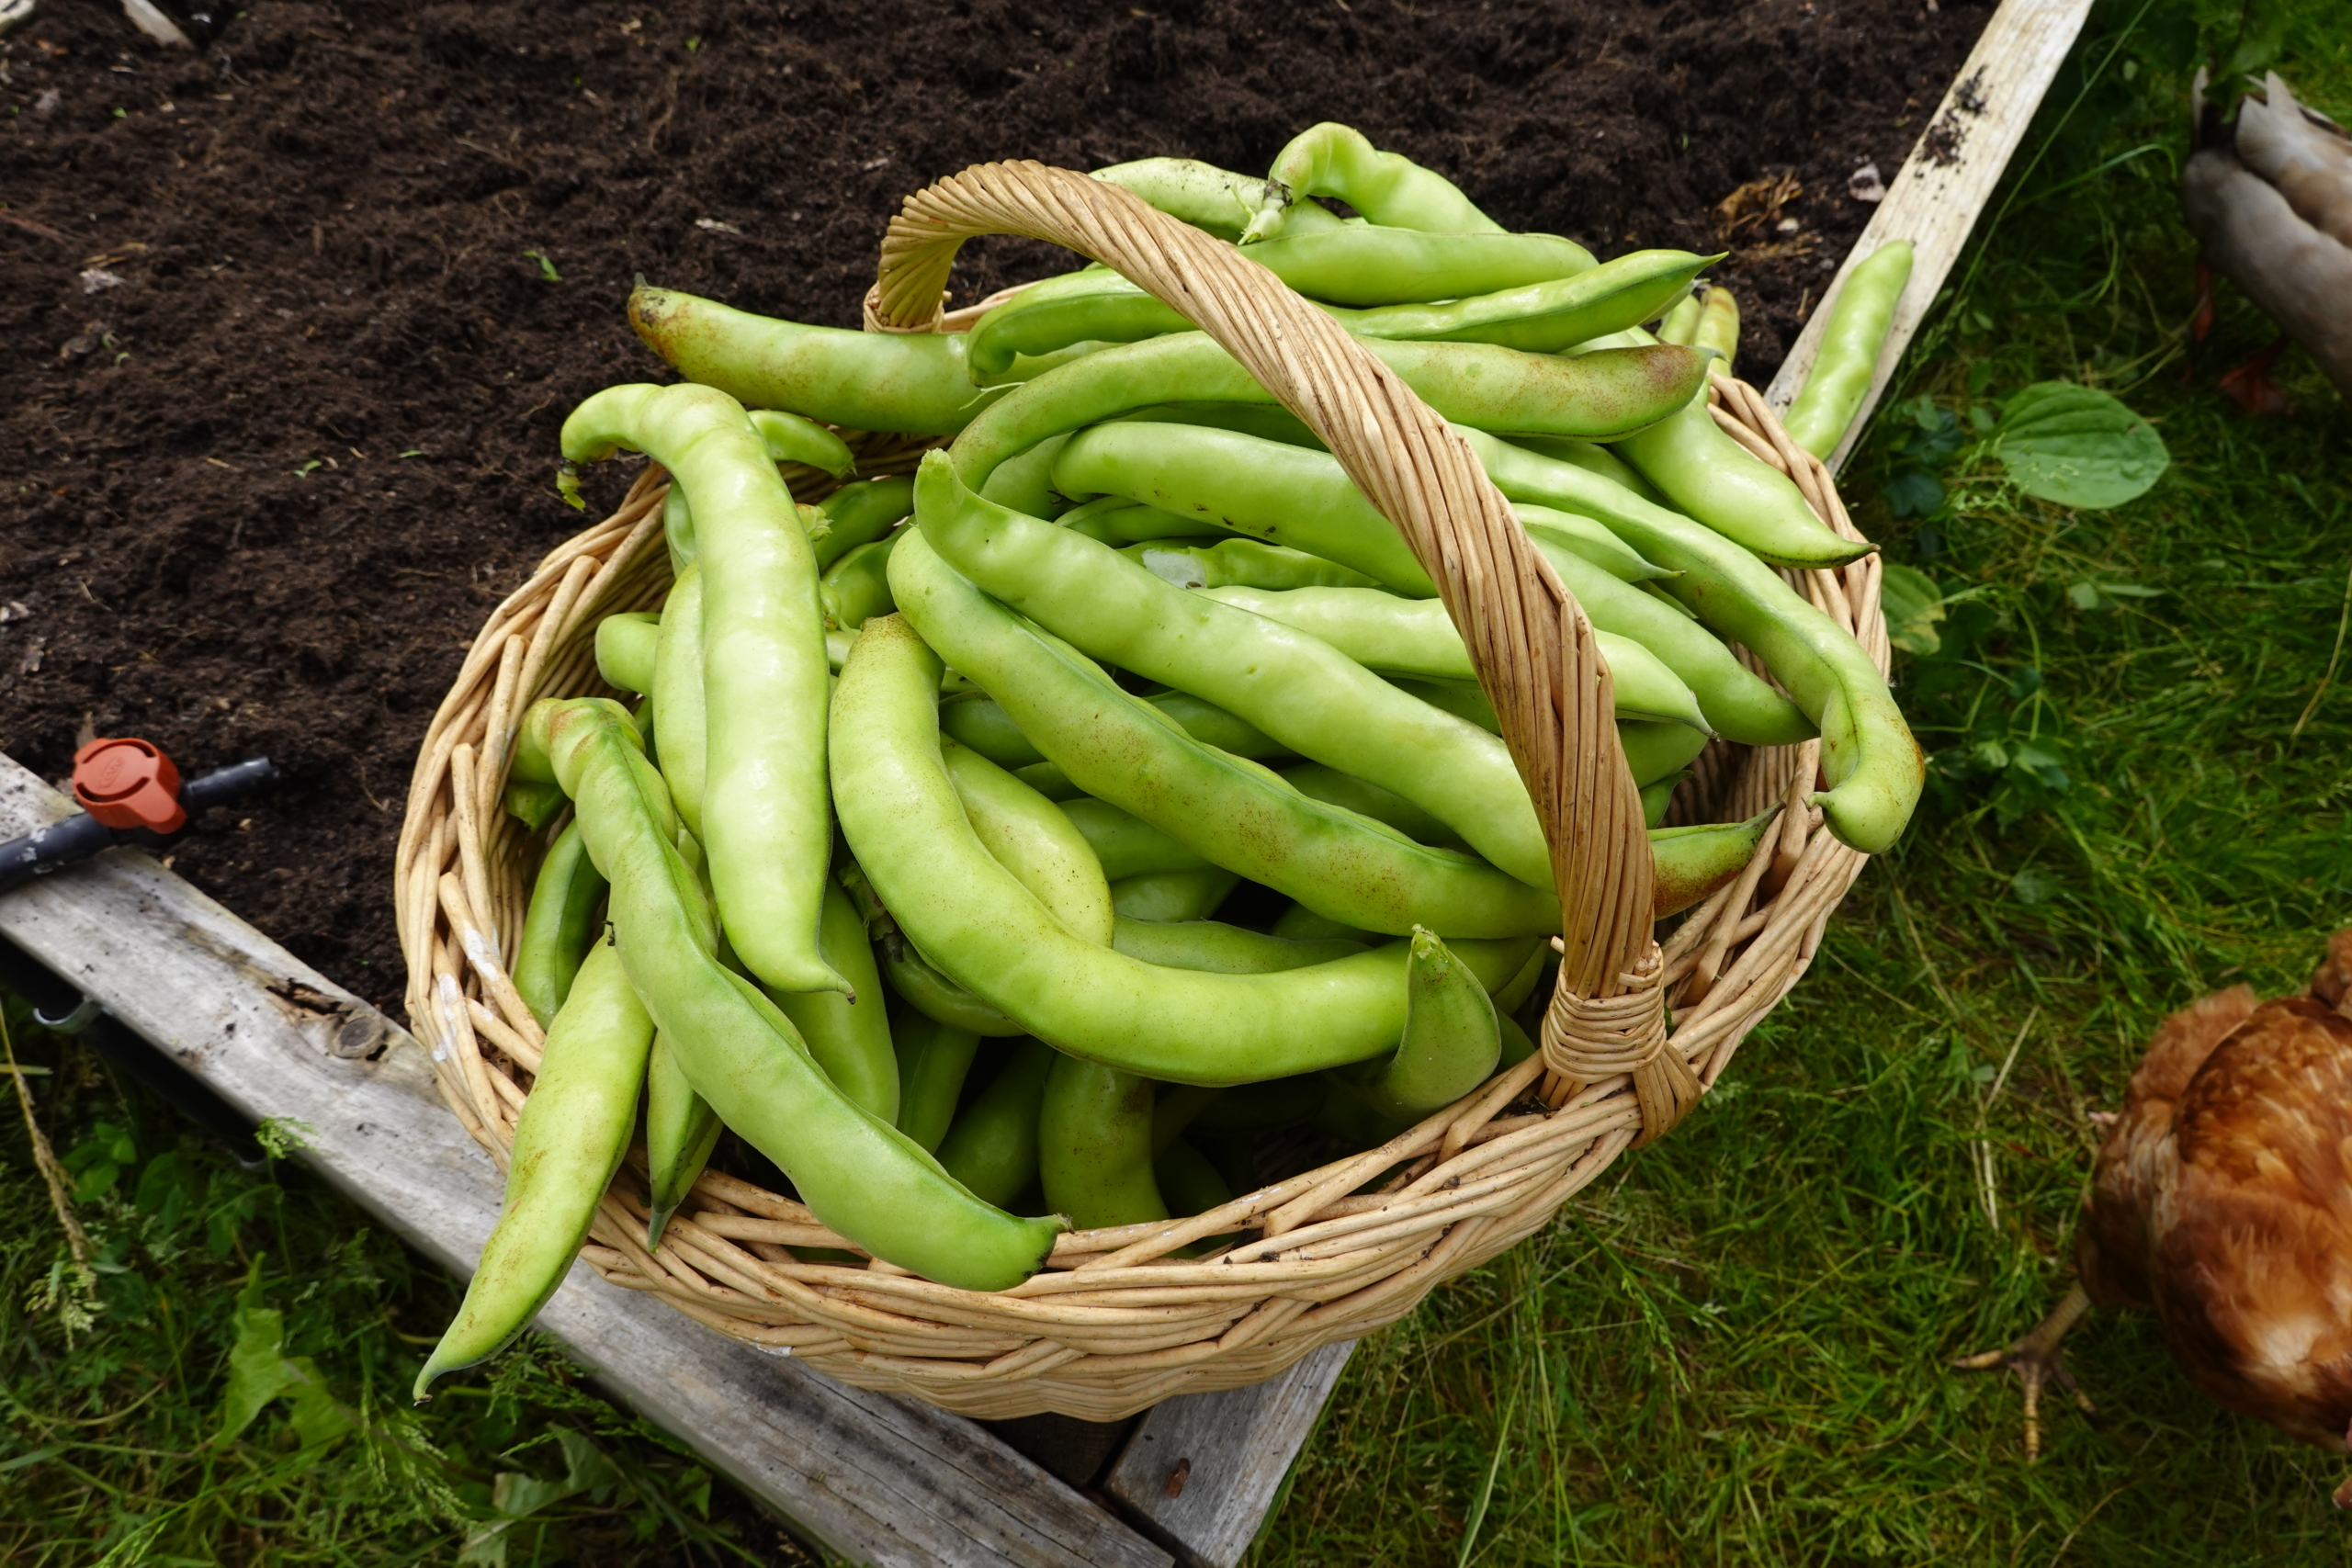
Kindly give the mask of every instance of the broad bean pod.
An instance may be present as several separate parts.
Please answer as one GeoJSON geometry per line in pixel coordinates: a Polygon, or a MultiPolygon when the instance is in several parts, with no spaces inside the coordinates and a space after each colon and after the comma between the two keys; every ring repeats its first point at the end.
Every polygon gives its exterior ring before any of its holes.
{"type": "Polygon", "coordinates": [[[1368,944],[1349,939],[1290,940],[1214,920],[1163,922],[1120,918],[1113,939],[1114,949],[1143,962],[1165,967],[1226,973],[1279,973],[1365,952],[1368,944]]]}
{"type": "Polygon", "coordinates": [[[1667,505],[1665,496],[1608,446],[1577,438],[1521,434],[1511,437],[1512,443],[1542,455],[1585,468],[1608,479],[1655,504],[1667,505]]]}
{"type": "Polygon", "coordinates": [[[1228,538],[1209,547],[1155,541],[1126,547],[1124,552],[1162,579],[1181,588],[1239,586],[1271,590],[1334,587],[1374,588],[1378,580],[1305,551],[1245,537],[1228,538]]]}
{"type": "Polygon", "coordinates": [[[894,1037],[901,1097],[896,1120],[899,1129],[926,1151],[935,1151],[951,1127],[965,1082],[976,1056],[980,1035],[924,1017],[902,1019],[894,1037]]]}
{"type": "MultiPolygon", "coordinates": [[[[941,704],[942,732],[1002,766],[1022,773],[1046,761],[999,704],[980,691],[955,694],[941,704]]],[[[1198,742],[1236,756],[1261,761],[1287,759],[1295,755],[1247,723],[1188,693],[1170,691],[1142,699],[1198,742]]]]}
{"type": "Polygon", "coordinates": [[[1111,884],[1110,892],[1113,910],[1116,918],[1166,923],[1182,923],[1206,919],[1216,911],[1242,880],[1236,874],[1213,865],[1189,869],[1139,874],[1111,884]]]}
{"type": "Polygon", "coordinates": [[[1396,1054],[1366,1069],[1356,1078],[1370,1110],[1396,1131],[1472,1092],[1492,1074],[1501,1047],[1497,1012],[1486,990],[1433,934],[1417,931],[1408,968],[1408,1001],[1406,1025],[1396,1054]]]}
{"type": "Polygon", "coordinates": [[[837,479],[855,467],[854,456],[837,433],[800,414],[776,409],[759,409],[749,412],[750,423],[762,438],[770,457],[778,464],[796,463],[813,468],[837,479]]]}
{"type": "Polygon", "coordinates": [[[707,770],[707,706],[703,676],[702,575],[698,566],[689,565],[669,592],[658,628],[651,708],[662,731],[658,762],[679,815],[690,831],[700,837],[707,770]]]}
{"type": "Polygon", "coordinates": [[[1534,887],[1551,885],[1550,854],[1518,767],[1498,738],[1412,701],[1322,640],[1166,582],[1109,547],[993,504],[962,488],[946,457],[927,457],[917,480],[918,517],[924,541],[961,575],[1091,656],[1197,694],[1243,718],[1297,752],[1402,794],[1444,820],[1498,867],[1534,887]]]}
{"type": "Polygon", "coordinates": [[[984,1201],[1006,1206],[1021,1199],[1037,1179],[1040,1117],[1046,1079],[1057,1056],[1051,1047],[1033,1039],[1024,1039],[979,1095],[956,1117],[940,1144],[936,1154],[945,1170],[984,1201]]]}
{"type": "MultiPolygon", "coordinates": [[[[1125,188],[1156,209],[1227,241],[1238,241],[1256,211],[1272,196],[1267,180],[1229,171],[1195,159],[1154,157],[1110,165],[1091,172],[1093,178],[1125,188]]],[[[1338,229],[1342,220],[1318,205],[1308,201],[1295,217],[1300,233],[1338,229]]]]}
{"type": "Polygon", "coordinates": [[[1913,265],[1913,243],[1900,239],[1883,245],[1849,270],[1832,307],[1811,373],[1788,411],[1785,423],[1790,436],[1816,457],[1827,458],[1843,439],[1866,396],[1913,265]]]}
{"type": "Polygon", "coordinates": [[[1743,822],[1651,829],[1648,835],[1656,868],[1653,917],[1660,919],[1696,905],[1738,874],[1749,863],[1781,809],[1777,805],[1743,822]]]}
{"type": "Polygon", "coordinates": [[[657,1250],[668,1220],[686,1198],[706,1167],[724,1126],[717,1113],[692,1087],[665,1040],[656,1032],[646,1066],[644,1134],[648,1160],[649,1212],[646,1246],[657,1250]]]}
{"type": "Polygon", "coordinates": [[[503,793],[503,805],[507,813],[522,825],[527,835],[536,836],[544,830],[563,809],[567,802],[560,789],[549,783],[511,777],[503,793]]]}
{"type": "MultiPolygon", "coordinates": [[[[1189,1142],[1180,1137],[1154,1156],[1152,1167],[1154,1180],[1164,1205],[1171,1215],[1189,1216],[1220,1207],[1233,1197],[1232,1189],[1214,1162],[1189,1142]]],[[[1214,1245],[1209,1240],[1179,1249],[1178,1257],[1191,1256],[1214,1245]]]]}
{"type": "Polygon", "coordinates": [[[1169,1218],[1153,1174],[1152,1149],[1153,1085],[1142,1075],[1063,1055],[1053,1061],[1046,1078],[1038,1127],[1038,1173],[1048,1206],[1069,1215],[1080,1229],[1110,1227],[1169,1218]]]}
{"type": "Polygon", "coordinates": [[[537,871],[510,972],[515,989],[543,1030],[557,1015],[596,935],[596,912],[606,894],[606,883],[593,863],[576,821],[566,826],[547,849],[537,871]]]}
{"type": "MultiPolygon", "coordinates": [[[[832,759],[845,833],[865,874],[910,942],[960,983],[1064,1053],[1163,1081],[1219,1085],[1319,1069],[1382,1053],[1402,1030],[1404,943],[1279,974],[1222,975],[1150,966],[1074,936],[989,855],[970,829],[939,756],[935,695],[940,662],[900,615],[867,624],[836,690],[832,759]]],[[[1458,942],[1455,949],[1483,982],[1499,986],[1519,970],[1535,940],[1458,942]]]]}
{"type": "Polygon", "coordinates": [[[595,460],[626,445],[662,461],[693,502],[702,590],[701,672],[705,708],[705,755],[701,819],[695,835],[706,845],[719,918],[744,964],[762,981],[783,990],[848,989],[819,954],[817,931],[832,830],[823,755],[829,672],[813,552],[794,502],[739,402],[707,387],[636,385],[607,389],[583,402],[565,423],[562,444],[569,460],[595,460]]]}
{"type": "Polygon", "coordinates": [[[1695,290],[1677,301],[1657,326],[1655,335],[1662,343],[1689,346],[1703,308],[1695,290]]]}
{"type": "Polygon", "coordinates": [[[1101,946],[1111,943],[1114,919],[1109,880],[1116,874],[1099,860],[1093,840],[1066,810],[977,751],[942,738],[943,761],[972,829],[984,847],[1076,936],[1101,946]]]}
{"type": "Polygon", "coordinates": [[[617,689],[636,694],[651,693],[660,630],[660,615],[650,612],[627,612],[606,615],[598,623],[594,636],[594,654],[600,678],[617,689]]]}
{"type": "Polygon", "coordinates": [[[1209,864],[1204,859],[1156,827],[1104,801],[1082,796],[1060,803],[1057,808],[1091,850],[1102,876],[1113,881],[1154,873],[1197,870],[1209,864]]]}
{"type": "Polygon", "coordinates": [[[536,703],[526,716],[516,766],[536,756],[571,796],[592,855],[613,886],[611,919],[629,986],[676,1053],[689,1083],[744,1140],[780,1167],[818,1219],[872,1254],[947,1285],[978,1290],[1006,1290],[1036,1271],[1063,1224],[1057,1219],[1020,1219],[978,1201],[956,1184],[920,1146],[842,1093],[814,1063],[788,1020],[752,984],[721,966],[698,883],[673,840],[676,829],[664,785],[642,755],[635,730],[616,704],[590,699],[536,703]]]}
{"type": "Polygon", "coordinates": [[[1822,763],[1831,788],[1812,796],[1839,840],[1866,853],[1884,852],[1906,825],[1925,779],[1921,753],[1876,667],[1850,634],[1797,593],[1776,572],[1746,550],[1697,523],[1648,504],[1580,468],[1549,460],[1474,432],[1464,432],[1503,493],[1594,515],[1650,559],[1681,573],[1663,586],[1718,634],[1751,649],[1819,728],[1823,742],[1822,763]]]}
{"type": "Polygon", "coordinates": [[[820,570],[829,567],[854,547],[884,538],[898,523],[912,514],[912,481],[910,476],[894,476],[844,485],[821,501],[817,509],[826,521],[823,529],[811,531],[811,550],[820,570]]]}
{"type": "Polygon", "coordinates": [[[1256,764],[1196,740],[1158,707],[1122,690],[1085,656],[1030,626],[945,566],[918,530],[893,556],[893,587],[904,615],[962,671],[993,694],[1027,737],[1086,792],[1150,821],[1210,861],[1299,898],[1354,928],[1408,932],[1416,922],[1461,935],[1505,936],[1557,931],[1560,917],[1556,897],[1468,856],[1421,847],[1368,818],[1308,800],[1256,764]]]}
{"type": "Polygon", "coordinates": [[[850,982],[852,991],[770,992],[770,998],[793,1023],[814,1060],[845,1096],[881,1120],[895,1120],[899,1097],[898,1069],[878,968],[864,919],[846,892],[829,877],[823,891],[820,932],[820,952],[827,964],[850,982]]]}
{"type": "Polygon", "coordinates": [[[854,630],[873,615],[889,613],[894,607],[888,590],[887,561],[893,540],[887,538],[857,547],[840,558],[820,579],[820,603],[830,626],[854,630]]]}
{"type": "Polygon", "coordinates": [[[1295,763],[1280,771],[1284,782],[1309,798],[1325,802],[1385,824],[1419,842],[1447,849],[1464,849],[1464,841],[1451,828],[1417,805],[1394,793],[1320,763],[1295,763]]]}
{"type": "MultiPolygon", "coordinates": [[[[1680,408],[1703,383],[1703,355],[1668,344],[1600,351],[1570,357],[1527,354],[1489,344],[1364,341],[1364,345],[1442,418],[1498,434],[1613,438],[1644,427],[1680,408]]],[[[1166,403],[1279,407],[1279,401],[1205,333],[1189,332],[1094,351],[1036,378],[985,410],[959,434],[951,450],[965,483],[982,491],[997,466],[1056,435],[1166,403]]]]}
{"type": "MultiPolygon", "coordinates": [[[[1476,681],[1466,647],[1440,601],[1406,599],[1373,589],[1305,588],[1285,592],[1266,592],[1248,587],[1208,590],[1205,595],[1310,634],[1376,672],[1410,674],[1461,681],[1476,681]]],[[[1713,731],[1689,685],[1639,641],[1600,629],[1595,636],[1611,672],[1617,717],[1687,722],[1712,735],[1713,731]]]]}
{"type": "Polygon", "coordinates": [[[1242,236],[1244,244],[1288,231],[1299,219],[1303,197],[1320,195],[1345,201],[1372,223],[1444,233],[1502,232],[1504,228],[1482,212],[1459,188],[1442,175],[1397,153],[1376,151],[1361,132],[1338,122],[1322,122],[1295,136],[1278,153],[1268,174],[1267,189],[1242,236]]]}
{"type": "Polygon", "coordinates": [[[1716,424],[1702,391],[1679,412],[1617,443],[1617,450],[1666,496],[1672,506],[1774,565],[1804,568],[1836,567],[1871,552],[1874,547],[1838,536],[1814,511],[1791,478],[1754,456],[1716,424]]]}
{"type": "Polygon", "coordinates": [[[1117,496],[1104,496],[1078,506],[1056,519],[1058,525],[1117,547],[1166,540],[1214,543],[1224,536],[1220,531],[1200,520],[1180,516],[1117,496]]]}
{"type": "Polygon", "coordinates": [[[1740,310],[1736,297],[1730,289],[1719,284],[1707,289],[1700,317],[1687,341],[1688,345],[1709,355],[1714,363],[1713,368],[1727,376],[1734,373],[1741,323],[1740,310]]]}
{"type": "Polygon", "coordinates": [[[499,1221],[486,1243],[456,1317],[426,1359],[412,1392],[420,1403],[442,1373],[488,1359],[514,1338],[554,1293],[577,1255],[605,1190],[628,1148],[653,1028],[608,940],[593,949],[548,1032],[538,1074],[517,1120],[499,1221]]]}

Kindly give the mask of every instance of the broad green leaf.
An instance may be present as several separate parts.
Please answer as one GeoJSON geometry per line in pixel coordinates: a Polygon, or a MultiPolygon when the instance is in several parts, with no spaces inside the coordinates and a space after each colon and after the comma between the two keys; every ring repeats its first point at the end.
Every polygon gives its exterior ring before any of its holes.
{"type": "Polygon", "coordinates": [[[303,1450],[327,1444],[353,1429],[356,1424],[353,1414],[332,1396],[311,1357],[288,1358],[284,1364],[289,1375],[289,1417],[303,1450]]]}
{"type": "Polygon", "coordinates": [[[2089,509],[2118,507],[2145,492],[2168,466],[2169,456],[2161,438],[2146,422],[2108,393],[2067,383],[2047,382],[2027,387],[2009,400],[1991,445],[2015,483],[2028,494],[2063,505],[2089,509]]]}
{"type": "Polygon", "coordinates": [[[232,1318],[238,1336],[230,1355],[230,1373],[214,1442],[225,1442],[240,1435],[269,1403],[300,1379],[283,1355],[283,1317],[277,1310],[262,1307],[256,1259],[254,1279],[242,1297],[232,1318]]]}
{"type": "Polygon", "coordinates": [[[1943,595],[1934,581],[1914,568],[1888,562],[1883,569],[1882,606],[1892,644],[1919,656],[1934,655],[1942,645],[1936,627],[1945,617],[1943,595]]]}

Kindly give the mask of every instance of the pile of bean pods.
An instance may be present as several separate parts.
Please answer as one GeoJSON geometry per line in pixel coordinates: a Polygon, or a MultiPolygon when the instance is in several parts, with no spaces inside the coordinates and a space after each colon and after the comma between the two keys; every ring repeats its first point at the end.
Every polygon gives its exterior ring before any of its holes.
{"type": "MultiPolygon", "coordinates": [[[[529,709],[511,765],[508,807],[547,843],[511,975],[548,1036],[515,1134],[504,1211],[463,1306],[417,1383],[493,1353],[545,1303],[633,1142],[647,1162],[652,1247],[727,1128],[777,1168],[819,1220],[870,1255],[953,1287],[1001,1291],[1040,1269],[1057,1232],[1198,1213],[1255,1186],[1254,1142],[1280,1128],[1371,1147],[1528,1055],[1561,910],[1535,810],[1430,576],[1324,447],[1219,345],[1116,273],[1094,265],[1019,289],[964,332],[889,335],[806,326],[641,285],[628,307],[637,330],[686,380],[598,392],[563,427],[567,465],[635,450],[668,470],[665,536],[676,576],[662,613],[609,616],[595,634],[604,680],[641,700],[544,700],[529,709]],[[851,474],[843,430],[940,438],[914,475],[848,481],[814,507],[795,502],[778,465],[851,474]]],[[[1262,181],[1175,159],[1106,168],[1097,175],[1230,243],[1339,320],[1469,441],[1534,544],[1596,626],[1613,678],[1620,739],[1648,812],[1660,918],[1691,906],[1748,863],[1770,820],[1660,829],[1671,789],[1710,738],[1762,746],[1820,739],[1828,829],[1873,853],[1900,833],[1919,787],[1919,754],[1871,659],[1774,569],[1835,567],[1861,554],[1710,417],[1705,375],[1735,354],[1738,312],[1726,290],[1692,295],[1708,256],[1652,249],[1601,262],[1565,238],[1504,231],[1443,178],[1328,124],[1295,139],[1262,181]]]]}

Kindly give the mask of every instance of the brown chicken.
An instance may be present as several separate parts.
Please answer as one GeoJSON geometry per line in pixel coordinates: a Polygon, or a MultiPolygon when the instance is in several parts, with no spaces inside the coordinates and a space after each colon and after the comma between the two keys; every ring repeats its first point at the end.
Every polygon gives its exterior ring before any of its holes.
{"type": "MultiPolygon", "coordinates": [[[[2297,1438],[2345,1453],[2352,1417],[2352,930],[2335,935],[2306,996],[2258,1004],[2244,986],[2206,998],[2165,1020],[2132,1077],[2100,1153],[2076,1246],[2078,1281],[2046,1320],[2012,1347],[1958,1360],[1965,1370],[2012,1369],[2024,1383],[2027,1456],[2039,1452],[2038,1396],[2053,1381],[2090,1409],[2057,1354],[2061,1337],[2093,1306],[2154,1307],[2173,1357],[2194,1386],[2229,1409],[2267,1421],[2297,1438]]],[[[2352,1479],[2335,1491],[2338,1506],[2352,1506],[2352,1479]]]]}

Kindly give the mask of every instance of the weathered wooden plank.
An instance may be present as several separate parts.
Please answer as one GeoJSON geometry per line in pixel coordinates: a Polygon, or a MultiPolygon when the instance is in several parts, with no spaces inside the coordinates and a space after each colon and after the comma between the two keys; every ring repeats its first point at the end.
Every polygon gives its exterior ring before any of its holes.
{"type": "Polygon", "coordinates": [[[1812,369],[1831,307],[1852,267],[1887,242],[1907,238],[1915,243],[1915,265],[1867,396],[1844,440],[1828,459],[1834,472],[1855,446],[1903,354],[1928,311],[2086,17],[2092,0],[2003,0],[1874,215],[1840,266],[1821,305],[1813,313],[1765,395],[1777,412],[1785,412],[1812,369]]]}
{"type": "MultiPolygon", "coordinates": [[[[500,1183],[492,1167],[437,1099],[422,1049],[402,1032],[145,855],[118,850],[0,897],[0,934],[83,990],[249,1117],[292,1117],[312,1129],[304,1160],[437,1264],[467,1272],[495,1218],[500,1183]]],[[[616,1289],[579,1267],[539,1320],[613,1390],[692,1446],[704,1460],[839,1554],[875,1564],[1160,1568],[1170,1555],[969,1422],[921,1404],[850,1388],[695,1324],[657,1301],[616,1289]]],[[[0,755],[0,838],[61,817],[70,804],[13,761],[0,755]]]]}
{"type": "Polygon", "coordinates": [[[1252,1387],[1172,1398],[1144,1414],[1105,1480],[1103,1491],[1193,1568],[1231,1568],[1252,1543],[1294,1460],[1312,1431],[1354,1345],[1346,1341],[1317,1349],[1277,1378],[1252,1387]]]}

